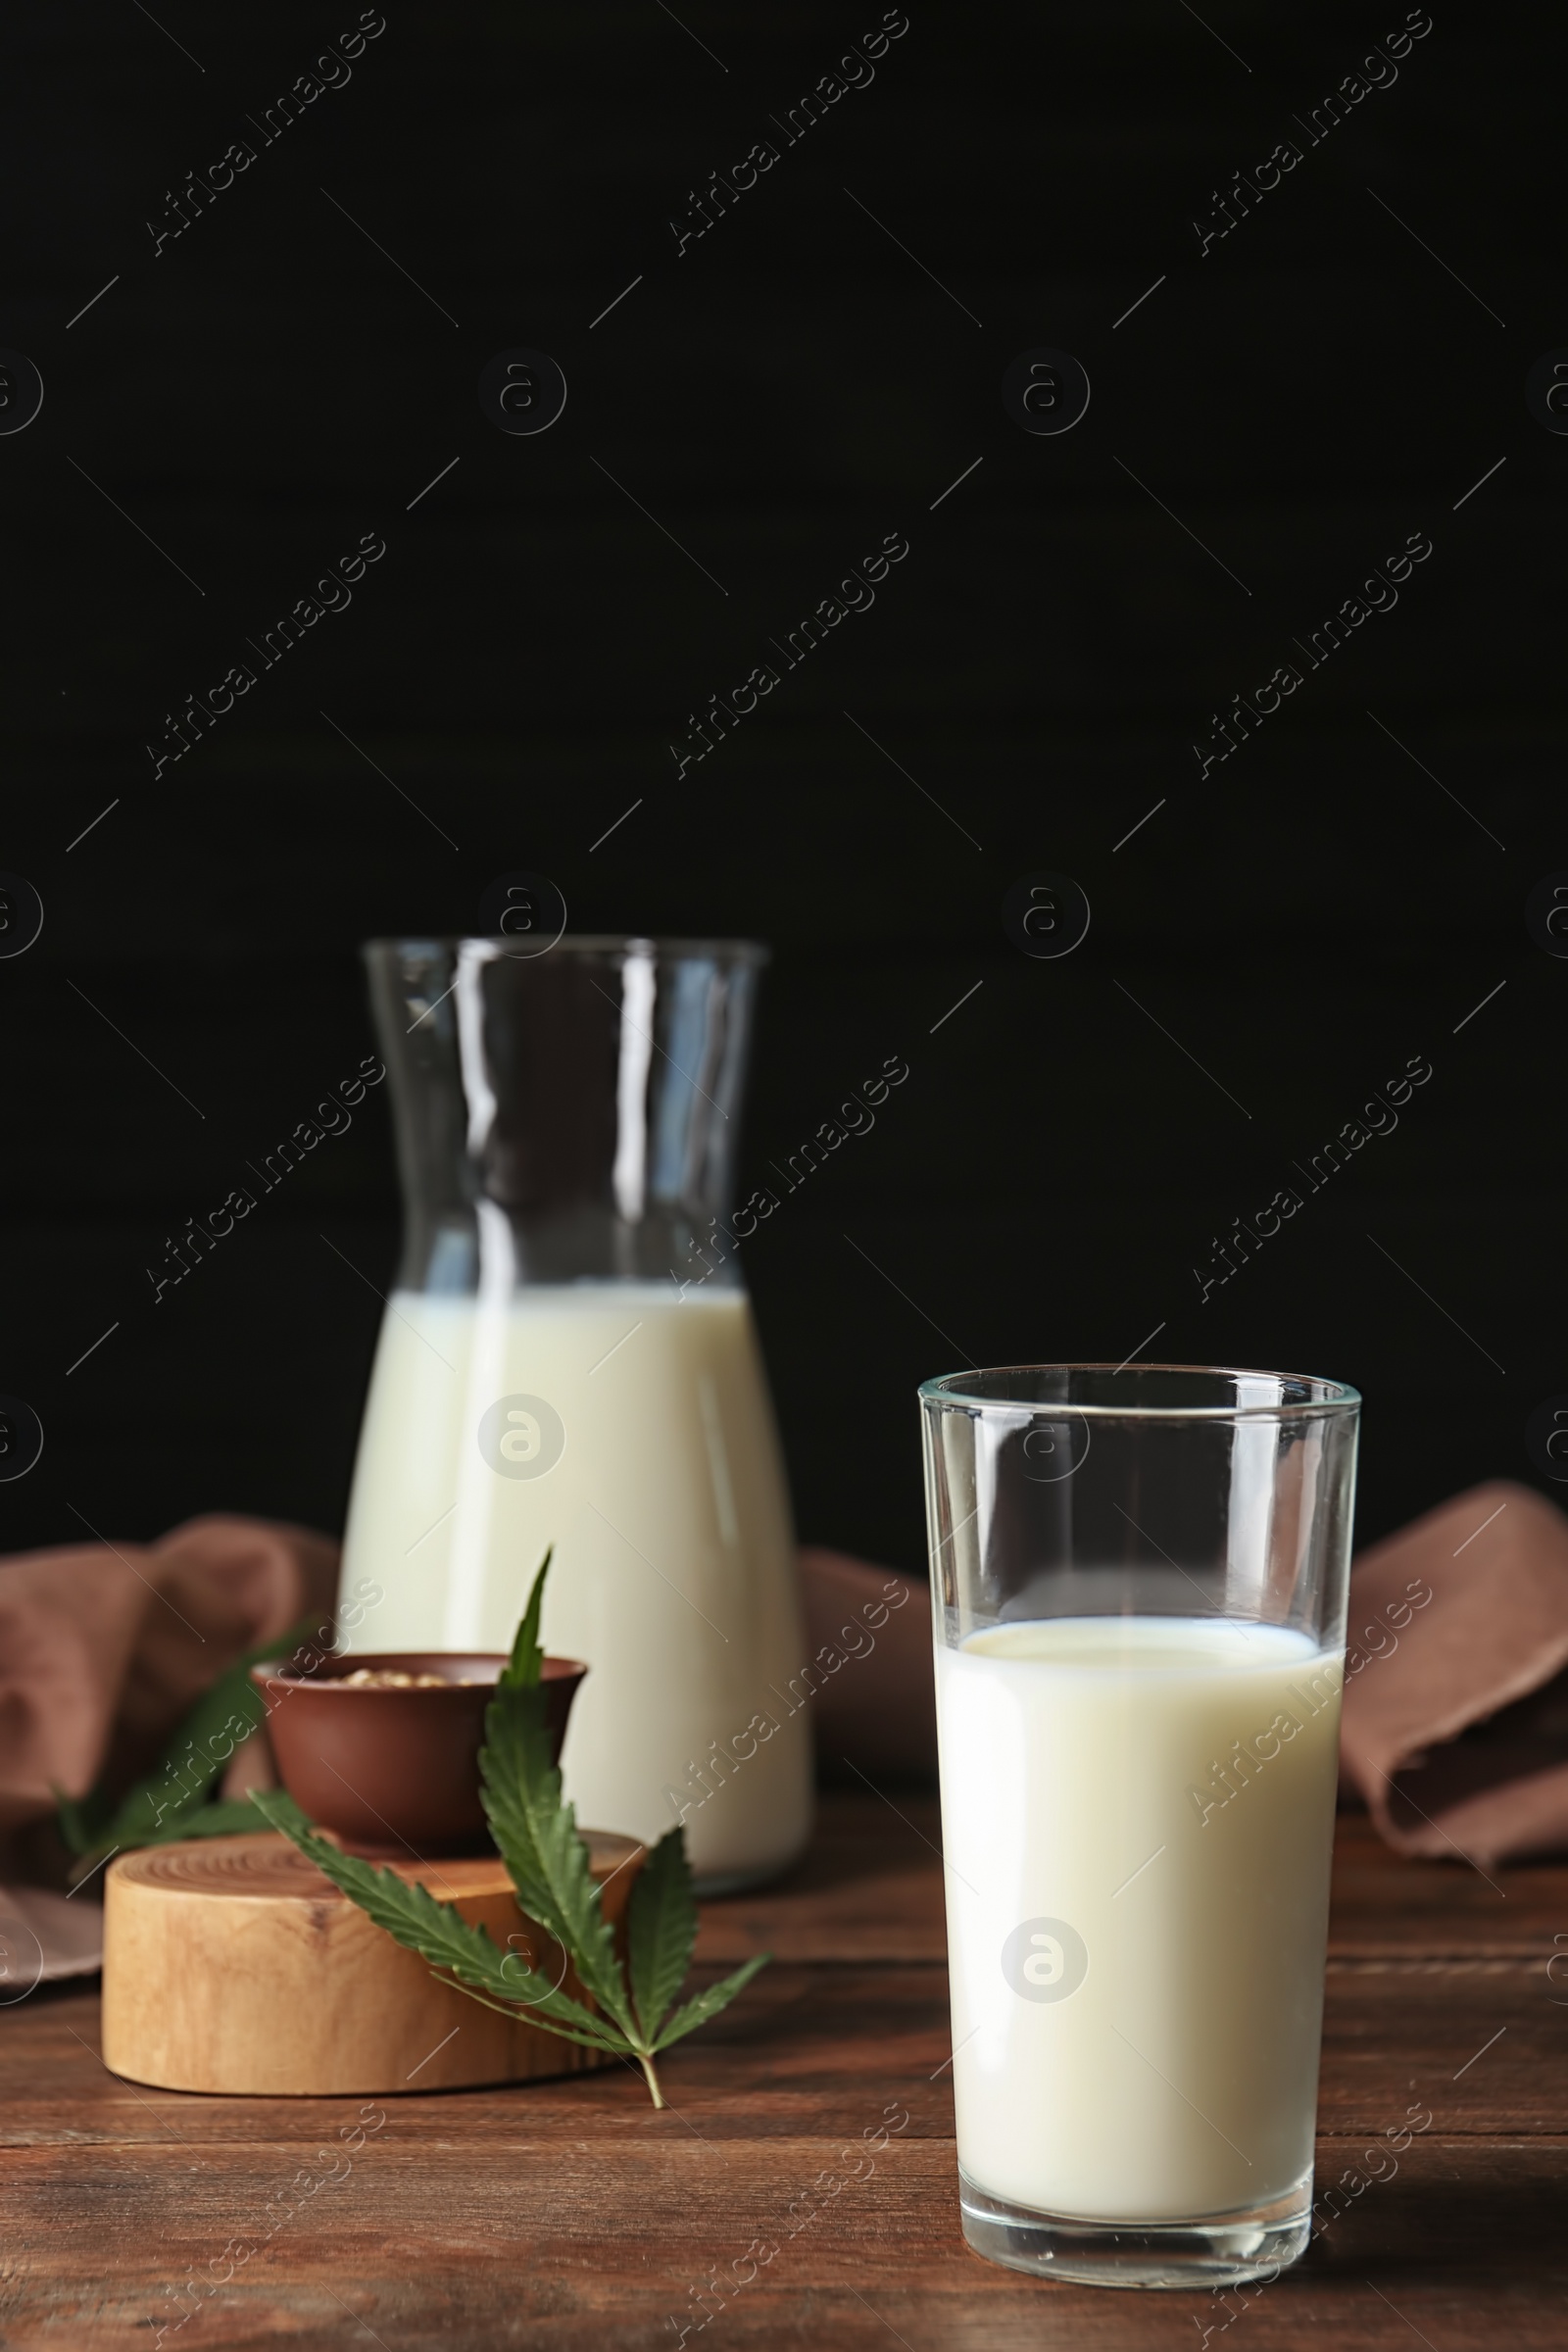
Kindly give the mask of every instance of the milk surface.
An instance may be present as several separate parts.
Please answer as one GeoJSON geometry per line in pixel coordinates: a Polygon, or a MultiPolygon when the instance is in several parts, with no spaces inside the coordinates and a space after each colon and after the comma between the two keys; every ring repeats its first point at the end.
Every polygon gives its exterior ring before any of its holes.
{"type": "Polygon", "coordinates": [[[1104,1616],[1004,1623],[936,1651],[958,2160],[965,2177],[997,2197],[1047,2213],[1089,2220],[1181,2221],[1254,2208],[1288,2193],[1311,2169],[1343,1655],[1285,1629],[1210,1619],[1104,1616]]]}
{"type": "Polygon", "coordinates": [[[809,1827],[809,1746],[805,1698],[792,1714],[789,1685],[807,1662],[786,1487],[748,1299],[735,1290],[674,1298],[664,1286],[622,1283],[527,1287],[502,1301],[401,1292],[392,1294],[372,1373],[345,1540],[343,1583],[372,1577],[386,1592],[351,1637],[357,1649],[510,1648],[540,1557],[556,1544],[542,1619],[546,1647],[588,1663],[562,1756],[565,1788],[583,1824],[654,1839],[671,1827],[684,1804],[688,1853],[703,1878],[763,1872],[798,1852],[809,1827]],[[541,1399],[559,1419],[559,1432],[524,1407],[481,1449],[481,1423],[502,1399],[541,1399]],[[744,1734],[759,1710],[774,1725],[744,1734]],[[730,1759],[713,1767],[713,1741],[730,1759]]]}

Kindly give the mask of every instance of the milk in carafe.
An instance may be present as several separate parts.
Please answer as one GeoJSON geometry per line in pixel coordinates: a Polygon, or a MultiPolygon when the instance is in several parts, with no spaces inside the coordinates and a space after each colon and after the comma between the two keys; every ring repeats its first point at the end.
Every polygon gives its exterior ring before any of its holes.
{"type": "Polygon", "coordinates": [[[358,1631],[359,1645],[377,1649],[508,1648],[545,1546],[556,1545],[542,1622],[548,1649],[590,1662],[563,1753],[564,1784],[581,1822],[653,1840],[684,1815],[692,1867],[709,1883],[781,1867],[801,1845],[809,1822],[809,1750],[806,1715],[780,1698],[808,1659],[793,1585],[789,1502],[746,1293],[590,1283],[528,1286],[504,1302],[405,1292],[391,1295],[372,1376],[345,1542],[344,1579],[374,1575],[387,1595],[358,1631]],[[487,1439],[484,1418],[509,1398],[527,1399],[494,1421],[487,1439]]]}

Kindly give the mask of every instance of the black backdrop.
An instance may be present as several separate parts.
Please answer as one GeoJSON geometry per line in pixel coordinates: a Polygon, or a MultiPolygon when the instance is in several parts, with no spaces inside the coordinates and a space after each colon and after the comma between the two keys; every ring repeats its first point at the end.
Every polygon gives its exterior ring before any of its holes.
{"type": "Polygon", "coordinates": [[[744,1150],[750,1186],[893,1054],[909,1078],[760,1232],[746,1254],[806,1537],[919,1564],[916,1381],[965,1360],[1153,1354],[1324,1371],[1364,1389],[1362,1539],[1489,1473],[1545,1483],[1524,1445],[1527,1414],[1562,1387],[1562,964],[1526,933],[1529,889],[1568,862],[1558,746],[1564,442],[1526,407],[1526,370],[1567,338],[1552,161],[1561,88],[1537,17],[1444,8],[1393,67],[1360,65],[1406,18],[1398,4],[1280,14],[1244,0],[956,11],[918,1],[879,57],[876,5],[386,7],[384,26],[270,137],[268,112],[358,20],[349,2],[230,12],[85,4],[11,11],[3,344],[42,372],[42,412],[0,445],[8,548],[6,868],[41,894],[42,935],[1,968],[7,1121],[0,1386],[42,1417],[43,1459],[0,1494],[0,1543],[146,1536],[207,1507],[339,1523],[398,1210],[381,1097],[161,1304],[145,1270],[372,1046],[355,949],[366,935],[472,929],[486,883],[520,866],[559,883],[574,929],[753,934],[772,943],[744,1150]],[[678,774],[672,745],[891,532],[909,554],[706,759],[678,774]],[[565,413],[538,437],[498,431],[475,394],[484,363],[517,346],[552,354],[569,385],[565,413]],[[1042,346],[1075,355],[1093,386],[1087,415],[1060,436],[1022,431],[1000,398],[1007,363],[1042,346]],[[1044,868],[1082,886],[1093,922],[1070,956],[1026,957],[1000,921],[1008,887],[1044,868]],[[246,650],[369,532],[386,552],[271,669],[246,650]],[[1415,1056],[1433,1075],[1316,1194],[1292,1174],[1415,1056]],[[1314,668],[1305,642],[1412,533],[1433,552],[1314,668]],[[1212,717],[1290,662],[1302,685],[1204,772],[1212,717]],[[1303,1207],[1203,1298],[1217,1241],[1292,1183],[1303,1207]],[[175,760],[170,722],[246,661],[258,682],[175,760]],[[790,115],[856,42],[870,64],[789,144],[790,115]],[[753,187],[695,208],[762,140],[779,156],[753,187]],[[256,159],[220,189],[224,150],[242,139],[256,159]]]}

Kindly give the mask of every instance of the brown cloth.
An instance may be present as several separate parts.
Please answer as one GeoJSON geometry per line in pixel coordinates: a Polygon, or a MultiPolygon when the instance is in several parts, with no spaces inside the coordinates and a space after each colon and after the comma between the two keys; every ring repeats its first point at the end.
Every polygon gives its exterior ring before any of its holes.
{"type": "MultiPolygon", "coordinates": [[[[1568,1848],[1568,1519],[1552,1503],[1520,1485],[1496,1480],[1467,1491],[1359,1556],[1351,1576],[1342,1740],[1344,1782],[1363,1798],[1381,1835],[1403,1855],[1492,1862],[1568,1848]]],[[[866,1772],[934,1770],[929,1594],[922,1583],[878,1638],[876,1651],[826,1683],[813,1703],[819,1755],[866,1772]]],[[[886,1573],[832,1551],[802,1552],[808,1628],[814,1654],[848,1650],[859,1605],[882,1591],[886,1573]]]]}
{"type": "MultiPolygon", "coordinates": [[[[1497,1481],[1462,1494],[1360,1556],[1352,1577],[1342,1757],[1346,1774],[1388,1841],[1402,1853],[1489,1861],[1568,1847],[1568,1519],[1530,1489],[1497,1481]]],[[[47,1854],[56,1788],[79,1798],[105,1774],[118,1787],[148,1767],[190,1703],[237,1657],[315,1612],[331,1618],[338,1547],[316,1533],[285,1525],[210,1515],[188,1523],[150,1546],[99,1543],[0,1561],[0,1880],[63,1884],[60,1853],[47,1854]]],[[[811,1649],[828,1671],[812,1707],[823,1760],[873,1775],[932,1772],[935,1756],[928,1589],[834,1551],[808,1547],[801,1559],[811,1649]],[[888,1591],[907,1591],[906,1602],[887,1608],[888,1591]]],[[[238,1785],[258,1779],[259,1756],[247,1763],[238,1785]]]]}
{"type": "Polygon", "coordinates": [[[214,1515],[192,1520],[149,1546],[107,1542],[24,1554],[0,1561],[0,1877],[44,1877],[25,1828],[54,1814],[57,1789],[79,1799],[107,1773],[118,1787],[151,1767],[170,1734],[197,1697],[238,1657],[316,1611],[328,1624],[334,1604],[338,1552],[334,1543],[299,1527],[214,1515]]]}
{"type": "Polygon", "coordinates": [[[1520,1485],[1498,1481],[1468,1490],[1360,1555],[1351,1578],[1341,1763],[1386,1839],[1405,1855],[1492,1862],[1568,1848],[1568,1519],[1547,1500],[1520,1485]]]}

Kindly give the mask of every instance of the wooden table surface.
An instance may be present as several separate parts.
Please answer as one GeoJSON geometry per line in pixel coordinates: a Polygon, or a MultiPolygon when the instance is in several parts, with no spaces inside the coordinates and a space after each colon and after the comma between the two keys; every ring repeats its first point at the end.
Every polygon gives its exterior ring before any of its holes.
{"type": "Polygon", "coordinates": [[[829,1794],[810,1857],[784,1885],[706,1907],[700,1958],[717,1964],[769,1948],[776,1961],[726,2015],[665,2061],[670,2111],[658,2115],[628,2071],[495,2091],[316,2101],[192,2097],[132,2086],[108,2075],[98,2056],[96,1988],[43,1988],[0,2017],[0,2346],[97,2346],[179,2345],[181,2352],[257,2345],[674,2347],[686,2323],[711,2319],[688,2343],[1004,2352],[1018,2346],[1195,2347],[1226,2337],[1224,2352],[1333,2342],[1335,2350],[1562,2347],[1568,2332],[1568,1866],[1475,1871],[1396,1861],[1359,1817],[1341,1819],[1319,2117],[1318,2185],[1348,2174],[1346,2205],[1297,2268],[1249,2296],[1094,2291],[1031,2281],[972,2257],[958,2231],[937,1823],[930,1799],[829,1794]],[[1412,2113],[1433,2119],[1396,2161],[1365,2154],[1412,2113]],[[866,2139],[886,2120],[889,2141],[867,2164],[866,2139]]]}

